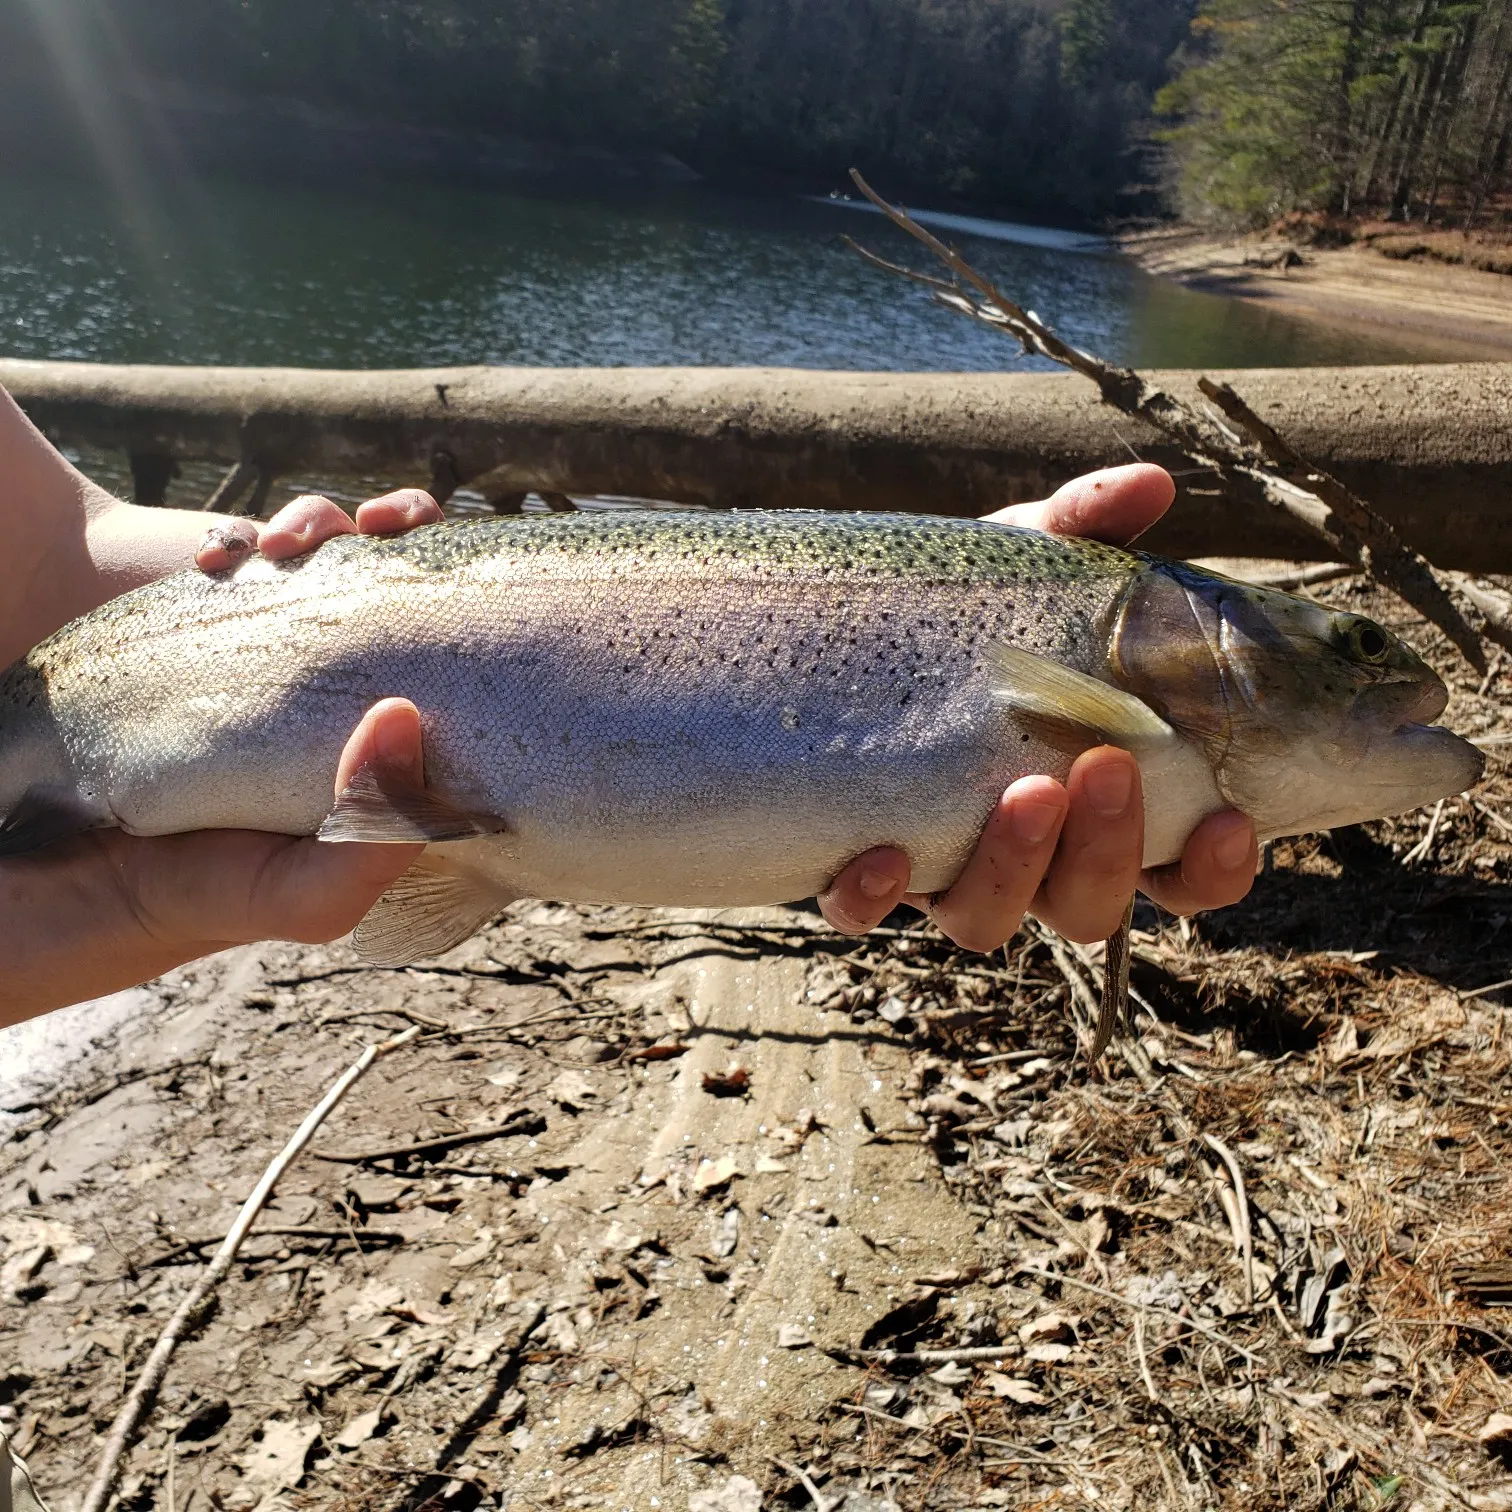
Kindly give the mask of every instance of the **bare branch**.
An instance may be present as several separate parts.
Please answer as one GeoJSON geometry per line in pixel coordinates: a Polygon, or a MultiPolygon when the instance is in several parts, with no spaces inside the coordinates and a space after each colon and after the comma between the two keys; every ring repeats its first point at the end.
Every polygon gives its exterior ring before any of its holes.
{"type": "Polygon", "coordinates": [[[1250,410],[1230,387],[1201,380],[1202,390],[1244,434],[1236,434],[1214,414],[1206,414],[1129,370],[1071,346],[1033,314],[1017,305],[952,249],[903,211],[880,198],[856,170],[851,174],[859,190],[898,227],[927,247],[955,275],[956,286],[905,270],[869,253],[869,261],[930,285],[938,303],[1014,336],[1028,352],[1059,362],[1095,382],[1104,402],[1163,431],[1194,461],[1211,468],[1238,499],[1282,511],[1328,542],[1339,554],[1397,594],[1443,632],[1478,671],[1487,665],[1480,635],[1463,616],[1427,563],[1369,504],[1301,456],[1250,410]]]}

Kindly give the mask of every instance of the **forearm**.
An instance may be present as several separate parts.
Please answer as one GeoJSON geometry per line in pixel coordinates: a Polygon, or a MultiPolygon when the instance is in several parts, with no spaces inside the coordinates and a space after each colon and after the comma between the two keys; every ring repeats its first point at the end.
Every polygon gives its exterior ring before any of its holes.
{"type": "Polygon", "coordinates": [[[0,538],[6,541],[5,561],[0,561],[0,669],[11,663],[48,634],[114,596],[192,563],[196,546],[218,516],[126,504],[88,480],[48,443],[4,390],[0,388],[0,538]]]}

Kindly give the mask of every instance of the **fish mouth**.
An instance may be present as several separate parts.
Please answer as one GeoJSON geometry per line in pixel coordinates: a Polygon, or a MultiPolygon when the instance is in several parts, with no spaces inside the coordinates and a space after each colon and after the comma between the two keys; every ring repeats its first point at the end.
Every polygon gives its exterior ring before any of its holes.
{"type": "Polygon", "coordinates": [[[1406,734],[1412,727],[1431,728],[1447,706],[1449,695],[1446,686],[1436,677],[1429,682],[1417,679],[1376,685],[1365,693],[1362,700],[1368,709],[1371,718],[1378,720],[1389,729],[1406,734]]]}

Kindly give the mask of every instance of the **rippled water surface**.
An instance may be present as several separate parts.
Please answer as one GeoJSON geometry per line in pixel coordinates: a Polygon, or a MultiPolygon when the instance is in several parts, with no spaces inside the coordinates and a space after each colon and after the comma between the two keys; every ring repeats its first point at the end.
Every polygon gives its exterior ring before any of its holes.
{"type": "MultiPolygon", "coordinates": [[[[0,181],[0,355],[120,361],[378,367],[489,363],[548,365],[774,364],[825,368],[989,370],[1025,364],[1008,340],[934,306],[922,291],[868,267],[841,240],[847,232],[894,256],[912,256],[911,244],[878,217],[820,201],[732,196],[704,187],[562,194],[414,184],[323,189],[200,183],[128,215],[106,191],[80,185],[0,181]]],[[[1399,360],[1420,355],[1374,336],[1328,329],[1152,279],[1108,253],[1093,239],[944,216],[942,231],[1006,290],[1080,344],[1130,364],[1244,366],[1399,360]]]]}

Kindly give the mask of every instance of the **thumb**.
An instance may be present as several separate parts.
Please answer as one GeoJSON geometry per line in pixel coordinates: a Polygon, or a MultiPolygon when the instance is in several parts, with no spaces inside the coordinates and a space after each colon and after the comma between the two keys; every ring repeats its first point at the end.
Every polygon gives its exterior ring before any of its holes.
{"type": "MultiPolygon", "coordinates": [[[[383,893],[417,860],[425,848],[423,844],[328,843],[301,838],[270,856],[257,881],[251,902],[253,937],[321,941],[337,938],[355,926],[383,893]]],[[[424,777],[421,726],[416,706],[406,699],[384,699],[367,712],[343,748],[334,788],[338,796],[366,766],[413,786],[421,786],[424,777]]]]}

